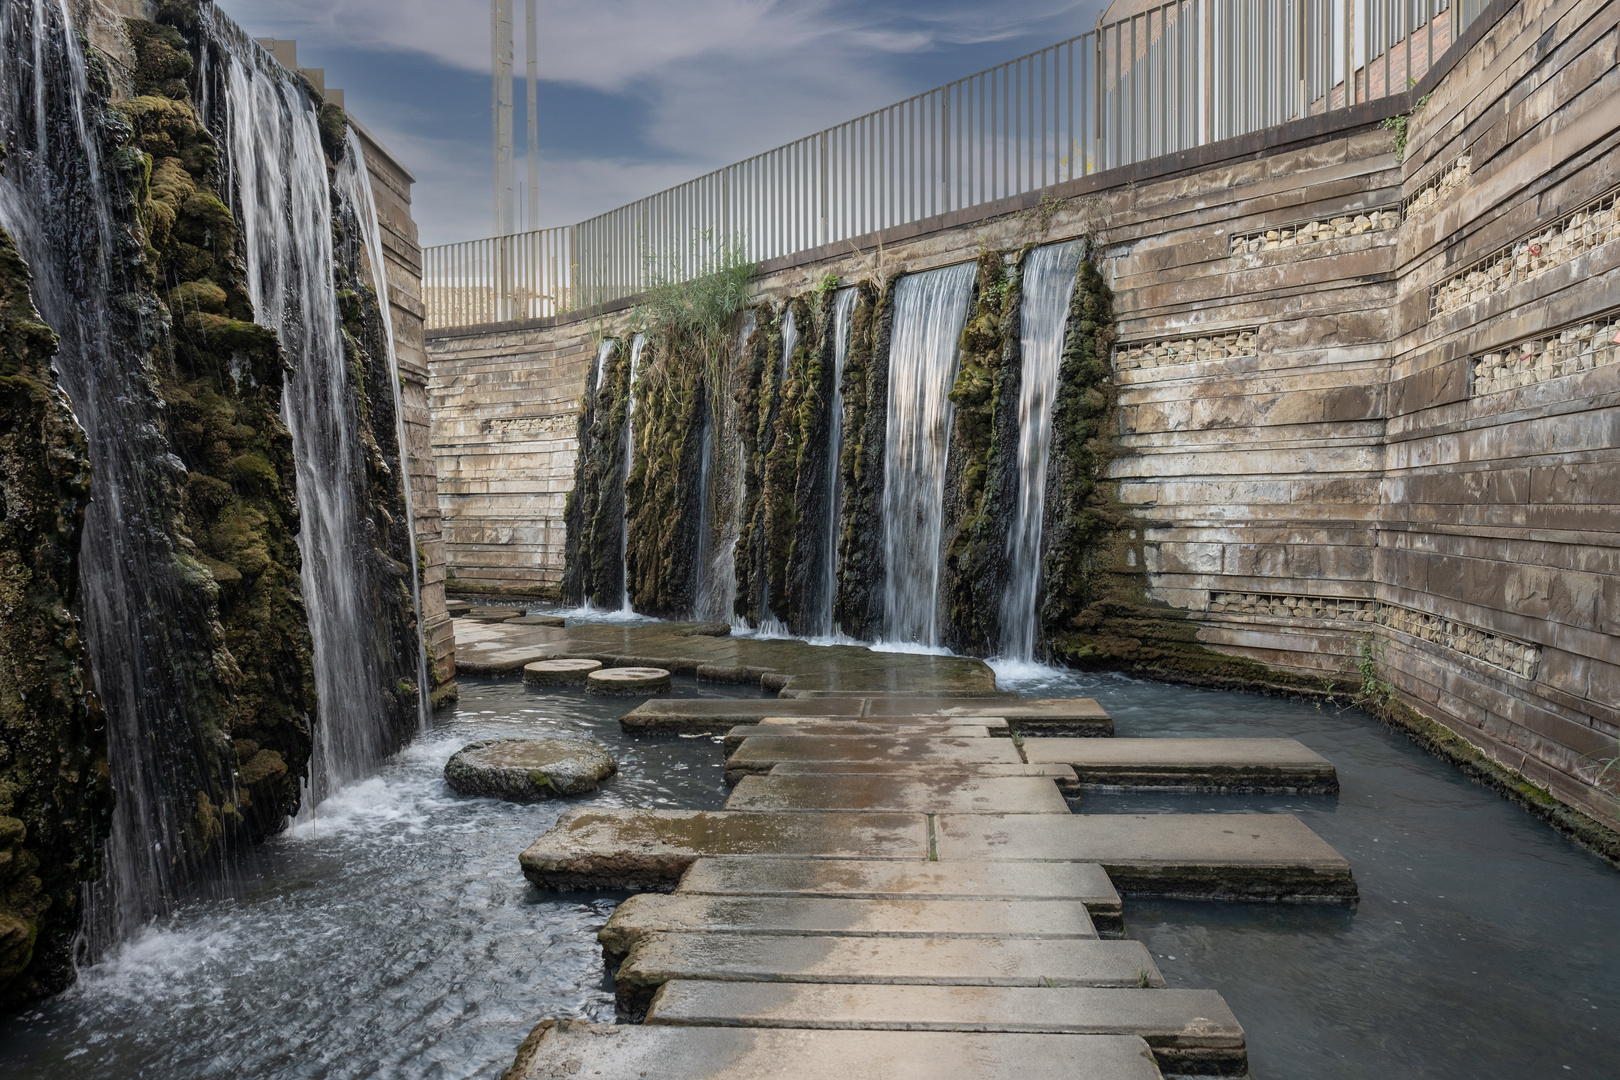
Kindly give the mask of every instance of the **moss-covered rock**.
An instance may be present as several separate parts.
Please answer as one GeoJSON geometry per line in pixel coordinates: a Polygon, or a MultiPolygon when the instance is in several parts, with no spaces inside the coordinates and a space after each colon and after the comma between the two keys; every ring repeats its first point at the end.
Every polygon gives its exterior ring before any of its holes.
{"type": "Polygon", "coordinates": [[[566,557],[563,598],[576,605],[588,602],[600,607],[618,607],[625,582],[621,554],[625,518],[624,477],[631,350],[621,341],[603,359],[593,387],[588,387],[579,422],[580,439],[574,485],[565,508],[567,526],[566,557]]]}
{"type": "Polygon", "coordinates": [[[6,629],[0,636],[0,1010],[63,987],[71,980],[70,942],[77,928],[82,885],[95,876],[112,804],[105,724],[88,686],[77,622],[70,610],[77,584],[80,532],[91,489],[86,441],[50,369],[57,341],[32,308],[28,272],[8,235],[0,231],[0,621],[6,629]]]}
{"type": "Polygon", "coordinates": [[[769,602],[766,519],[770,505],[764,499],[766,455],[774,444],[782,381],[781,332],[778,314],[765,303],[754,308],[755,329],[742,348],[737,371],[738,422],[743,454],[743,498],[740,513],[740,530],[735,555],[736,591],[735,615],[758,625],[769,602]]]}
{"type": "Polygon", "coordinates": [[[634,430],[634,458],[625,491],[628,527],[626,562],[629,598],[636,611],[658,617],[677,618],[691,614],[696,580],[699,521],[701,516],[703,431],[710,414],[705,376],[709,360],[702,344],[675,328],[655,331],[645,345],[635,390],[637,407],[630,423],[634,430]]]}
{"type": "Polygon", "coordinates": [[[834,619],[847,635],[870,640],[880,632],[883,618],[884,544],[882,518],[889,376],[888,362],[892,332],[895,282],[891,281],[881,293],[863,282],[853,317],[851,342],[846,358],[842,389],[845,410],[844,437],[839,467],[843,497],[838,529],[840,574],[834,604],[834,619]]]}

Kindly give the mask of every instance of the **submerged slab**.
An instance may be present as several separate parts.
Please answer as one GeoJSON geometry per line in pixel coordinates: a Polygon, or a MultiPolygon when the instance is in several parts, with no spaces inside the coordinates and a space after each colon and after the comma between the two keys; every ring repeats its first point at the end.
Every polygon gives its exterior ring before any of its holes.
{"type": "Polygon", "coordinates": [[[1158,1080],[1161,1074],[1142,1039],[1130,1036],[870,1031],[827,1031],[743,1028],[605,1025],[565,1020],[540,1024],[524,1043],[504,1080],[550,1080],[573,1076],[604,1080],[809,1080],[932,1080],[966,1073],[976,1080],[1158,1080]]]}
{"type": "Polygon", "coordinates": [[[1086,814],[1065,817],[1041,815],[941,815],[935,819],[936,849],[940,860],[997,861],[1058,859],[1099,863],[1126,895],[1309,902],[1355,902],[1357,890],[1349,862],[1294,816],[1283,814],[1131,815],[1086,814]]]}
{"type": "Polygon", "coordinates": [[[650,1025],[688,1025],[1135,1035],[1145,1039],[1167,1071],[1241,1075],[1247,1064],[1244,1031],[1219,994],[1209,990],[1048,988],[958,986],[750,983],[676,979],[663,985],[653,1000],[645,1022],[650,1025]]]}
{"type": "Polygon", "coordinates": [[[877,937],[660,933],[642,937],[632,948],[616,976],[621,997],[642,997],[664,983],[680,978],[751,982],[1018,986],[1163,987],[1165,983],[1146,947],[1137,941],[1073,939],[877,937]]]}
{"type": "Polygon", "coordinates": [[[620,726],[628,732],[698,732],[745,723],[758,723],[767,717],[856,719],[868,722],[885,719],[956,720],[971,722],[986,718],[1004,719],[1013,731],[1041,735],[1112,736],[1113,722],[1094,699],[1013,699],[1002,697],[969,698],[920,694],[902,694],[752,699],[679,699],[648,702],[622,717],[620,726]]]}
{"type": "Polygon", "coordinates": [[[986,900],[852,899],[812,896],[769,897],[717,896],[677,893],[637,895],[621,903],[597,937],[607,954],[621,955],[646,934],[666,932],[812,936],[869,936],[939,938],[1023,937],[1049,940],[1071,938],[1094,939],[1098,936],[1083,903],[1065,900],[986,900]]]}
{"type": "Polygon", "coordinates": [[[1066,765],[989,763],[953,763],[943,766],[925,763],[880,761],[797,761],[776,763],[768,775],[809,776],[813,775],[940,776],[947,775],[971,777],[1044,777],[1072,785],[1077,779],[1074,769],[1066,765]]]}
{"type": "Polygon", "coordinates": [[[832,736],[817,738],[786,736],[758,736],[746,740],[726,761],[726,779],[731,782],[743,775],[767,773],[777,763],[787,761],[881,761],[893,763],[921,763],[943,766],[953,763],[982,763],[1023,764],[1017,749],[1011,740],[987,738],[935,737],[832,736]]]}
{"type": "Polygon", "coordinates": [[[1053,780],[1039,777],[991,777],[977,778],[948,773],[939,775],[885,776],[823,776],[755,775],[743,776],[725,804],[727,810],[788,811],[817,810],[856,812],[882,811],[947,813],[1070,814],[1069,806],[1053,780]]]}
{"type": "Polygon", "coordinates": [[[1297,740],[1284,738],[1130,738],[1126,739],[1048,738],[1029,741],[1023,748],[1029,762],[1072,765],[1081,787],[1140,788],[1225,792],[1338,793],[1339,785],[1333,764],[1297,740]]]}
{"type": "MultiPolygon", "coordinates": [[[[757,736],[815,738],[840,737],[911,737],[986,738],[993,734],[988,724],[895,722],[889,724],[854,721],[781,721],[775,718],[767,718],[758,724],[740,725],[730,728],[724,738],[724,748],[728,754],[733,753],[745,739],[757,736]]],[[[995,734],[1010,735],[1004,721],[999,721],[1000,727],[995,734]]]]}
{"type": "Polygon", "coordinates": [[[925,816],[916,814],[774,813],[586,809],[570,811],[520,855],[520,865],[530,882],[548,888],[658,888],[671,886],[695,859],[712,855],[927,859],[928,846],[925,816]]]}

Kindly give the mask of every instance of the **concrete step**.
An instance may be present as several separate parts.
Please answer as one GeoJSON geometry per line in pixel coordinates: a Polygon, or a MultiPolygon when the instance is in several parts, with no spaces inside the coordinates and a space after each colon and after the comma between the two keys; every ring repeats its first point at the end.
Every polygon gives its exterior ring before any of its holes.
{"type": "Polygon", "coordinates": [[[615,979],[620,1020],[640,1021],[656,988],[677,978],[749,982],[1019,986],[1164,987],[1164,980],[1144,945],[1135,941],[1063,940],[1004,938],[937,938],[659,933],[641,937],[631,948],[615,979]]]}
{"type": "Polygon", "coordinates": [[[1241,1076],[1248,1067],[1243,1029],[1218,993],[1204,990],[790,984],[676,980],[665,984],[654,998],[646,1016],[647,1025],[701,1025],[843,1029],[918,1030],[1137,1035],[1145,1040],[1166,1072],[1241,1076]]]}
{"type": "Polygon", "coordinates": [[[986,900],[850,899],[813,896],[773,897],[712,896],[677,893],[635,895],[620,905],[597,936],[606,954],[621,957],[646,934],[672,932],[810,936],[960,938],[1010,937],[1048,940],[1098,937],[1083,903],[1063,900],[986,900]]]}
{"type": "Polygon", "coordinates": [[[916,776],[1017,777],[1045,777],[1073,787],[1078,777],[1071,767],[1063,765],[1018,765],[999,763],[955,763],[943,765],[880,761],[798,761],[777,763],[767,775],[782,776],[916,776]]]}
{"type": "Polygon", "coordinates": [[[917,694],[853,696],[740,699],[673,699],[648,701],[621,718],[621,727],[628,732],[693,732],[722,730],[738,724],[757,723],[766,718],[842,718],[868,721],[875,719],[959,720],[970,723],[982,718],[1004,718],[1015,732],[1046,735],[1106,736],[1113,733],[1112,720],[1093,699],[1012,699],[1003,697],[971,698],[917,694]]]}
{"type": "Polygon", "coordinates": [[[1053,780],[1039,777],[970,778],[959,774],[896,776],[794,776],[774,775],[744,775],[724,805],[727,810],[785,812],[811,810],[867,812],[1070,814],[1069,806],[1053,780]]]}
{"type": "Polygon", "coordinates": [[[876,761],[928,764],[975,763],[1024,764],[1012,740],[987,738],[876,736],[831,736],[816,738],[771,735],[746,739],[727,759],[725,769],[727,782],[734,782],[743,775],[767,773],[777,763],[785,761],[876,761]]]}
{"type": "Polygon", "coordinates": [[[984,738],[992,735],[1009,736],[1010,731],[998,717],[999,728],[992,729],[987,723],[938,723],[905,721],[875,722],[828,720],[781,720],[777,718],[767,718],[758,724],[740,725],[730,728],[724,737],[724,749],[728,755],[734,752],[745,739],[752,737],[787,737],[818,738],[835,737],[984,738]]]}
{"type": "Polygon", "coordinates": [[[822,1080],[931,1080],[960,1075],[965,1066],[975,1080],[1159,1080],[1161,1074],[1142,1039],[1132,1036],[923,1032],[907,1031],[824,1031],[747,1028],[608,1025],[566,1020],[544,1022],[527,1038],[505,1080],[549,1080],[575,1076],[600,1080],[822,1080]]]}
{"type": "Polygon", "coordinates": [[[1146,788],[1187,791],[1337,794],[1340,785],[1332,763],[1293,738],[1045,738],[1028,740],[1022,749],[1028,762],[1071,765],[1082,788],[1125,789],[1146,788]]]}
{"type": "Polygon", "coordinates": [[[1296,817],[1286,814],[1088,815],[941,815],[934,818],[935,848],[939,860],[992,861],[1066,860],[1101,863],[1118,889],[1127,895],[1200,899],[1354,903],[1358,893],[1349,863],[1296,817]]]}
{"type": "Polygon", "coordinates": [[[1104,871],[1097,864],[1073,862],[1033,862],[1011,867],[1001,863],[714,857],[696,860],[681,878],[676,894],[783,896],[807,895],[856,898],[1073,900],[1083,903],[1099,931],[1121,930],[1121,899],[1104,871]]]}
{"type": "Polygon", "coordinates": [[[928,832],[924,814],[778,813],[605,809],[570,810],[518,857],[522,870],[532,883],[546,888],[658,888],[672,886],[697,857],[712,855],[761,856],[804,856],[824,858],[889,858],[925,861],[928,854],[928,832]]]}

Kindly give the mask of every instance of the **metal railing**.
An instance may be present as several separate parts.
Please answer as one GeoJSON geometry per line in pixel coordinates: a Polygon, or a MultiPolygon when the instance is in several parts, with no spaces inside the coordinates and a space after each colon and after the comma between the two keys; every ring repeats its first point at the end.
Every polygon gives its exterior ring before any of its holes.
{"type": "Polygon", "coordinates": [[[1084,34],[747,159],[576,225],[430,248],[424,252],[424,291],[429,329],[525,321],[634,295],[648,286],[650,274],[701,273],[705,254],[692,240],[706,233],[716,244],[739,244],[751,261],[770,259],[1048,187],[1068,180],[1401,92],[1422,76],[1481,10],[1487,0],[1170,0],[1084,34]]]}

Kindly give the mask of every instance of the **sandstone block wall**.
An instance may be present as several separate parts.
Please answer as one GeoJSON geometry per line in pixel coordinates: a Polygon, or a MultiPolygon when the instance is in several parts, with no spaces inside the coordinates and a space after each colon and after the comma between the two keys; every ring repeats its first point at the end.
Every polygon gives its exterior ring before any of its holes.
{"type": "MultiPolygon", "coordinates": [[[[1153,595],[1190,614],[1208,645],[1296,672],[1343,675],[1368,653],[1402,700],[1577,808],[1612,821],[1614,800],[1591,784],[1599,758],[1615,755],[1620,725],[1620,391],[1620,233],[1612,210],[1620,179],[1620,74],[1615,67],[1620,3],[1591,0],[1498,0],[1409,98],[1378,102],[863,239],[764,265],[759,292],[776,299],[807,290],[825,274],[878,277],[968,260],[980,249],[1098,234],[1116,296],[1122,453],[1114,472],[1143,526],[1129,559],[1147,566],[1153,595]],[[1381,123],[1420,100],[1404,162],[1381,123]],[[1044,228],[1041,197],[1069,199],[1044,228]]],[[[430,336],[434,433],[452,574],[490,584],[531,585],[561,579],[562,505],[572,479],[578,404],[600,335],[623,333],[624,312],[430,336]]]]}

